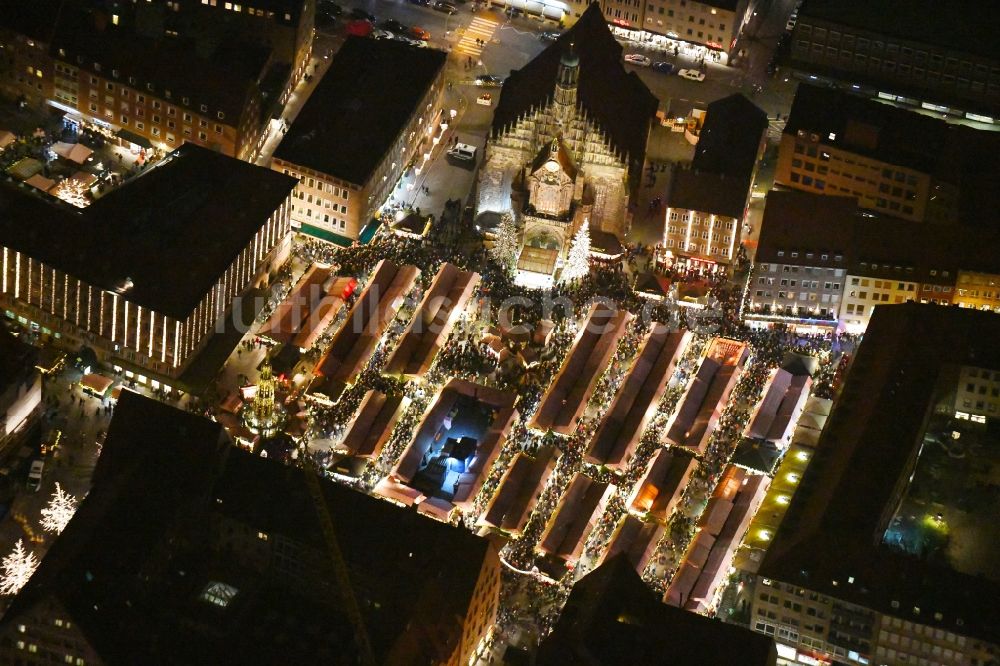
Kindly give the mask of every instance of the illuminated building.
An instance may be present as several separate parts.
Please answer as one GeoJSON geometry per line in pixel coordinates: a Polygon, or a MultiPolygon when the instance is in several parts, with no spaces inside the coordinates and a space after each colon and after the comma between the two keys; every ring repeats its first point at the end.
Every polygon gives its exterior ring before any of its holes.
{"type": "Polygon", "coordinates": [[[636,75],[628,73],[621,64],[622,47],[615,41],[598,7],[591,5],[575,25],[524,67],[511,73],[503,84],[478,178],[477,213],[511,213],[523,228],[523,247],[518,265],[522,273],[532,273],[549,282],[558,264],[566,259],[573,235],[586,220],[592,231],[608,232],[623,239],[632,221],[628,205],[639,185],[650,124],[658,106],[655,98],[636,75]]]}
{"type": "Polygon", "coordinates": [[[615,25],[635,30],[639,30],[705,46],[728,53],[734,46],[742,28],[752,15],[756,4],[755,0],[638,0],[601,0],[600,4],[607,20],[615,25]]]}
{"type": "Polygon", "coordinates": [[[790,191],[773,191],[768,194],[758,249],[748,288],[749,304],[743,317],[756,322],[778,321],[795,326],[839,327],[852,333],[863,332],[877,306],[916,302],[1000,311],[1000,263],[995,250],[1000,240],[996,231],[957,225],[931,225],[862,214],[852,199],[790,191]]]}
{"type": "Polygon", "coordinates": [[[168,156],[162,163],[82,210],[11,187],[0,188],[0,210],[6,223],[0,227],[0,303],[7,317],[51,337],[72,351],[91,346],[100,358],[143,383],[172,386],[217,330],[223,330],[234,307],[252,287],[268,283],[268,274],[278,269],[289,251],[289,203],[294,180],[189,143],[168,156]]]}
{"type": "Polygon", "coordinates": [[[275,151],[271,168],[299,179],[292,207],[292,226],[305,233],[345,246],[359,238],[368,239],[375,229],[374,215],[393,194],[403,200],[408,192],[395,190],[405,170],[422,168],[450,120],[441,107],[444,88],[445,53],[434,49],[419,48],[396,41],[348,37],[275,151]]]}
{"type": "Polygon", "coordinates": [[[122,146],[171,150],[187,142],[201,145],[250,161],[258,154],[268,134],[268,120],[276,104],[283,104],[304,72],[312,49],[312,1],[272,3],[268,11],[238,4],[195,0],[115,5],[108,8],[95,7],[79,0],[42,0],[29,4],[8,2],[12,6],[0,11],[3,41],[11,46],[27,75],[7,85],[10,93],[24,94],[32,104],[46,103],[65,112],[67,123],[87,123],[115,136],[122,146]],[[142,57],[135,57],[136,44],[143,44],[142,57]]]}
{"type": "Polygon", "coordinates": [[[663,244],[669,253],[695,265],[729,264],[736,259],[759,161],[766,146],[767,115],[741,94],[734,94],[709,104],[690,168],[674,170],[667,201],[663,244]]]}

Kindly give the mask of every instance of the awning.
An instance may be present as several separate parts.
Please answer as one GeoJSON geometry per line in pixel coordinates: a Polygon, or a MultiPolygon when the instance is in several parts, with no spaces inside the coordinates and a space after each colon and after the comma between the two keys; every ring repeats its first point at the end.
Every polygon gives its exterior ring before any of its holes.
{"type": "Polygon", "coordinates": [[[350,247],[354,241],[347,237],[319,227],[303,223],[300,227],[300,232],[335,244],[344,247],[350,247]]]}
{"type": "Polygon", "coordinates": [[[102,397],[114,383],[114,380],[98,374],[85,374],[81,380],[81,385],[83,389],[97,396],[102,397]]]}
{"type": "Polygon", "coordinates": [[[375,220],[371,220],[362,230],[358,238],[359,243],[363,245],[369,243],[374,238],[380,227],[380,223],[375,220]]]}
{"type": "Polygon", "coordinates": [[[541,248],[527,246],[523,248],[519,258],[517,268],[521,271],[526,271],[548,275],[552,275],[558,259],[559,251],[555,249],[541,248]]]}
{"type": "Polygon", "coordinates": [[[148,139],[123,128],[117,131],[115,135],[120,138],[125,140],[132,144],[136,145],[143,148],[151,149],[153,146],[148,139]]]}
{"type": "Polygon", "coordinates": [[[58,156],[71,161],[77,164],[83,164],[93,155],[93,150],[79,143],[73,143],[57,142],[52,145],[52,149],[58,156]]]}

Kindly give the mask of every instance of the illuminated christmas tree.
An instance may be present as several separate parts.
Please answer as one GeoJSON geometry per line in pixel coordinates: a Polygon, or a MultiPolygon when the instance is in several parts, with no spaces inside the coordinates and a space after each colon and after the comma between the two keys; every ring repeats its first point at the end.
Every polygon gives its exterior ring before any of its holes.
{"type": "Polygon", "coordinates": [[[491,257],[508,272],[513,271],[516,265],[519,247],[518,229],[512,215],[506,213],[502,215],[491,252],[491,257]]]}
{"type": "Polygon", "coordinates": [[[581,278],[587,275],[589,271],[590,245],[589,223],[585,221],[580,227],[573,239],[566,264],[562,270],[561,279],[566,282],[581,278]]]}
{"type": "Polygon", "coordinates": [[[26,583],[37,568],[39,563],[34,554],[24,549],[23,540],[19,539],[16,543],[13,551],[6,556],[0,564],[3,570],[0,574],[0,594],[11,595],[17,594],[26,583]]]}
{"type": "Polygon", "coordinates": [[[59,534],[64,530],[76,511],[77,501],[75,497],[65,492],[57,481],[55,485],[55,491],[47,506],[41,510],[41,525],[47,531],[59,534]]]}

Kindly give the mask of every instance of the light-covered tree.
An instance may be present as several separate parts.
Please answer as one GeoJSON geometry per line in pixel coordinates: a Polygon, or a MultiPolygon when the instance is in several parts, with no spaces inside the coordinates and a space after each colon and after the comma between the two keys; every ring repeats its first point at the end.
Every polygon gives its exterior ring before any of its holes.
{"type": "Polygon", "coordinates": [[[589,224],[585,221],[574,236],[566,263],[562,271],[561,277],[562,281],[570,281],[584,277],[588,274],[590,266],[589,262],[590,256],[590,241],[589,224]]]}
{"type": "Polygon", "coordinates": [[[16,543],[14,548],[8,555],[4,557],[0,566],[4,570],[0,574],[0,594],[9,595],[16,595],[26,583],[37,568],[39,563],[34,554],[24,548],[23,540],[19,539],[16,543]]]}
{"type": "Polygon", "coordinates": [[[512,272],[515,268],[519,249],[519,236],[517,226],[512,215],[508,213],[504,213],[501,218],[493,245],[490,251],[492,258],[508,272],[512,272]]]}
{"type": "Polygon", "coordinates": [[[55,490],[47,506],[41,510],[41,525],[47,531],[59,534],[63,531],[75,513],[77,506],[77,498],[65,492],[57,481],[55,485],[55,490]]]}

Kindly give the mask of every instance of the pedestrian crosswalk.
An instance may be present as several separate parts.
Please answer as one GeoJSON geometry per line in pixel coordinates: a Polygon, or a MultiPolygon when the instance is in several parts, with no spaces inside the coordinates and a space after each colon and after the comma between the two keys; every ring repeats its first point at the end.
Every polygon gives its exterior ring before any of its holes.
{"type": "Polygon", "coordinates": [[[485,45],[490,40],[498,25],[498,22],[479,17],[475,17],[465,31],[455,50],[461,53],[478,57],[482,52],[485,45]]]}

